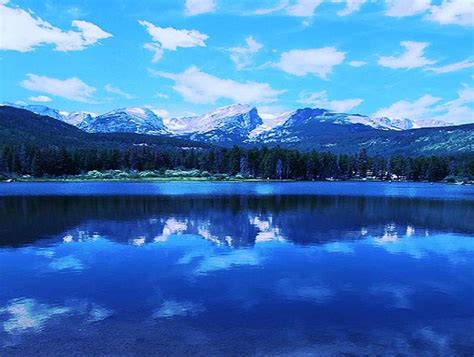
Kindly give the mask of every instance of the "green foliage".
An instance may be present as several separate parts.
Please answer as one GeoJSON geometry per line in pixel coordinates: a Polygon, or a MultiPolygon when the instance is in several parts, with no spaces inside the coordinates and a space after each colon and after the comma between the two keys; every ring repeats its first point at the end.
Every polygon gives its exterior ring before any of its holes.
{"type": "MultiPolygon", "coordinates": [[[[404,154],[404,149],[424,135],[445,135],[445,129],[434,130],[428,129],[395,133],[381,132],[383,138],[369,141],[364,137],[367,149],[354,140],[344,153],[327,152],[311,150],[318,146],[310,141],[305,142],[310,150],[300,151],[294,148],[269,147],[244,147],[219,148],[200,143],[166,137],[134,134],[88,134],[70,125],[48,117],[39,116],[24,110],[0,106],[0,180],[30,175],[34,177],[62,177],[77,176],[87,179],[142,179],[159,177],[180,178],[208,178],[216,180],[251,178],[287,180],[364,179],[398,179],[434,181],[474,180],[474,157],[471,143],[471,151],[451,157],[430,155],[435,150],[447,152],[454,147],[439,147],[429,140],[421,140],[430,143],[433,148],[425,152],[429,155],[410,156],[404,154]],[[377,144],[377,140],[397,144],[388,150],[383,142],[377,144]],[[374,152],[382,153],[373,157],[374,152]]],[[[451,130],[451,145],[461,145],[457,139],[459,135],[472,140],[474,131],[469,125],[451,130]]],[[[317,132],[308,134],[334,139],[334,134],[317,132]]],[[[349,139],[345,137],[338,137],[338,144],[349,139]]],[[[365,135],[374,132],[370,129],[365,135]]],[[[339,151],[345,147],[338,146],[339,151]]]]}
{"type": "Polygon", "coordinates": [[[239,179],[252,178],[286,180],[316,180],[335,179],[342,180],[358,178],[363,179],[389,179],[437,181],[465,181],[474,179],[474,155],[467,155],[454,157],[422,156],[416,158],[397,155],[389,158],[368,156],[364,151],[356,155],[335,154],[324,152],[300,152],[293,149],[276,148],[228,149],[188,149],[162,150],[145,147],[137,147],[122,150],[110,149],[90,149],[40,148],[33,146],[6,146],[0,149],[0,174],[4,177],[16,177],[29,174],[34,177],[58,177],[79,176],[85,179],[142,179],[162,177],[175,178],[208,178],[216,180],[226,180],[232,177],[239,179]]]}

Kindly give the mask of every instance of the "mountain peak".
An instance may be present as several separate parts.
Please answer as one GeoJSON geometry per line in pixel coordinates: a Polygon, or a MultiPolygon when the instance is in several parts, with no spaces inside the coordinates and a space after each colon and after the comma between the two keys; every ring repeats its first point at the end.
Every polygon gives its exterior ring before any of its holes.
{"type": "Polygon", "coordinates": [[[166,134],[168,131],[163,123],[163,119],[150,110],[151,109],[136,107],[130,107],[126,108],[122,108],[110,111],[95,118],[90,117],[83,121],[79,126],[83,129],[89,132],[122,132],[148,134],[166,134]]]}
{"type": "Polygon", "coordinates": [[[104,114],[102,115],[108,115],[115,114],[124,113],[128,115],[133,116],[138,118],[147,119],[151,117],[159,117],[151,110],[146,108],[136,107],[128,107],[124,108],[119,108],[104,114]]]}
{"type": "Polygon", "coordinates": [[[166,123],[178,134],[190,134],[195,133],[202,134],[217,130],[232,132],[238,131],[248,133],[263,122],[259,116],[256,108],[248,105],[238,103],[218,108],[197,116],[169,119],[166,123]]]}

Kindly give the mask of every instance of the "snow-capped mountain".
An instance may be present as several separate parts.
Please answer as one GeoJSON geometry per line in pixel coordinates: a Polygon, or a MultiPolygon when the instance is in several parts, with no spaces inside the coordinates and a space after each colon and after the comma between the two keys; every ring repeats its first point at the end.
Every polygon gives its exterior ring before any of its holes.
{"type": "Polygon", "coordinates": [[[250,133],[258,127],[263,124],[262,118],[260,117],[256,108],[240,104],[236,104],[219,108],[199,116],[195,116],[169,119],[165,121],[168,127],[174,134],[188,137],[195,140],[202,140],[214,143],[221,143],[242,142],[248,138],[250,133]]]}
{"type": "Polygon", "coordinates": [[[55,109],[42,105],[18,105],[9,103],[4,105],[12,106],[21,109],[25,109],[39,115],[47,116],[67,123],[78,127],[80,123],[86,119],[90,119],[94,116],[90,113],[86,112],[74,112],[70,113],[65,111],[62,111],[55,109]]]}
{"type": "Polygon", "coordinates": [[[78,126],[80,128],[88,132],[97,133],[119,132],[134,133],[157,135],[162,134],[169,134],[168,130],[163,123],[163,119],[150,110],[145,108],[122,108],[94,117],[90,116],[85,118],[78,126]]]}
{"type": "Polygon", "coordinates": [[[42,115],[48,116],[76,126],[88,132],[100,133],[120,132],[181,137],[197,141],[228,146],[236,144],[291,144],[308,144],[319,140],[323,137],[329,147],[344,135],[367,133],[374,135],[381,131],[394,132],[427,127],[447,126],[449,123],[433,120],[416,121],[405,118],[371,117],[358,114],[337,113],[329,110],[317,108],[305,108],[277,115],[260,115],[255,107],[241,104],[235,104],[210,111],[201,115],[163,119],[151,110],[137,107],[117,109],[98,116],[85,112],[70,113],[54,109],[41,105],[14,106],[42,115]]]}
{"type": "Polygon", "coordinates": [[[66,114],[68,115],[63,116],[63,121],[67,122],[69,124],[76,126],[80,126],[82,122],[91,120],[95,117],[92,113],[84,112],[75,112],[71,113],[66,114]]]}
{"type": "Polygon", "coordinates": [[[59,120],[64,121],[64,114],[68,114],[69,113],[58,111],[60,110],[55,109],[42,105],[22,105],[7,103],[6,103],[2,105],[4,105],[11,106],[16,108],[23,109],[30,111],[36,114],[50,117],[59,120]]]}
{"type": "Polygon", "coordinates": [[[257,127],[249,133],[249,138],[251,139],[256,137],[264,132],[266,132],[285,123],[288,119],[295,112],[291,111],[293,112],[288,112],[277,115],[271,115],[262,117],[261,115],[263,123],[257,127]]]}
{"type": "Polygon", "coordinates": [[[325,135],[329,137],[332,135],[337,139],[336,132],[341,136],[344,132],[343,128],[352,131],[365,131],[368,129],[399,131],[428,127],[439,127],[452,125],[453,124],[435,120],[415,121],[405,118],[372,117],[356,114],[338,113],[324,109],[318,108],[305,108],[289,112],[273,118],[273,125],[262,124],[250,133],[248,142],[258,142],[271,143],[280,142],[293,143],[308,140],[315,135],[325,135]]]}

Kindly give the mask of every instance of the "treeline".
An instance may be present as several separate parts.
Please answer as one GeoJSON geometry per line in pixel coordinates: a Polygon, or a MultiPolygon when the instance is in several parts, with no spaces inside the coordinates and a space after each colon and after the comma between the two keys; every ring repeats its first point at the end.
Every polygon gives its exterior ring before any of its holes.
{"type": "Polygon", "coordinates": [[[451,178],[459,178],[465,180],[474,180],[474,155],[455,157],[423,156],[419,157],[394,156],[389,158],[381,157],[369,157],[365,149],[354,155],[338,155],[326,152],[301,152],[291,149],[277,148],[258,148],[244,149],[239,147],[207,149],[156,149],[146,146],[138,146],[127,149],[72,149],[52,147],[48,148],[20,145],[22,146],[5,146],[0,149],[0,173],[4,178],[28,175],[35,177],[60,177],[83,174],[93,170],[102,171],[110,170],[137,171],[152,170],[162,172],[166,170],[197,170],[211,174],[222,174],[247,178],[311,180],[365,178],[440,181],[451,178]]]}

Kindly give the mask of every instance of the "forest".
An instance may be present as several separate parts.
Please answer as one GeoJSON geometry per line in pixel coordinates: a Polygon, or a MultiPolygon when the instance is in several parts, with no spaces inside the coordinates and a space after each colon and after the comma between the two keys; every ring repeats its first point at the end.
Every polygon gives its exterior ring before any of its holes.
{"type": "Polygon", "coordinates": [[[0,178],[4,180],[24,177],[39,178],[63,178],[95,172],[127,172],[126,177],[137,177],[138,173],[148,172],[150,176],[167,176],[171,170],[186,172],[192,170],[194,176],[222,179],[235,178],[243,179],[247,178],[285,180],[342,180],[361,179],[431,181],[472,181],[474,177],[474,157],[470,155],[450,156],[422,156],[414,157],[399,155],[389,157],[369,156],[366,149],[362,149],[358,154],[349,155],[312,151],[306,152],[278,147],[259,147],[246,149],[235,146],[231,148],[160,148],[144,146],[137,146],[130,148],[98,149],[47,147],[23,145],[4,145],[0,150],[0,178]]]}

